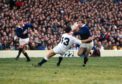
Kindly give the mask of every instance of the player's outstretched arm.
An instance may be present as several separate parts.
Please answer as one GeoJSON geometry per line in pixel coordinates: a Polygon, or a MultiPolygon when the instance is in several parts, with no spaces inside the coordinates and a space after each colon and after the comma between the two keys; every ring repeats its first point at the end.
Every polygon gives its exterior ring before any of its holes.
{"type": "Polygon", "coordinates": [[[27,23],[26,22],[25,27],[32,28],[33,28],[33,25],[31,23],[27,23]]]}
{"type": "Polygon", "coordinates": [[[93,37],[89,37],[89,38],[85,40],[81,40],[82,43],[86,43],[91,41],[95,39],[95,36],[91,36],[93,37]]]}

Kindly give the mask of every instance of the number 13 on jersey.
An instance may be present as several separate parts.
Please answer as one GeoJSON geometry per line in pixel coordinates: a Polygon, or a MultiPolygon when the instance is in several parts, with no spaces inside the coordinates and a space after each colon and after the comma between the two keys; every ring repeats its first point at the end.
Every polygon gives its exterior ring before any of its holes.
{"type": "Polygon", "coordinates": [[[65,45],[66,46],[70,45],[69,44],[70,39],[66,37],[67,38],[62,37],[61,39],[61,43],[65,45]]]}

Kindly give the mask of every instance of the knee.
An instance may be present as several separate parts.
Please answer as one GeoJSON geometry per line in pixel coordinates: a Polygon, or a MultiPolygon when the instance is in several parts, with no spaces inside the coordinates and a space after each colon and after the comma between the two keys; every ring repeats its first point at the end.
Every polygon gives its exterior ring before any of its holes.
{"type": "Polygon", "coordinates": [[[55,55],[54,51],[52,50],[51,49],[47,55],[47,57],[51,57],[55,55]]]}
{"type": "Polygon", "coordinates": [[[83,55],[82,54],[78,52],[77,55],[79,56],[83,55]]]}

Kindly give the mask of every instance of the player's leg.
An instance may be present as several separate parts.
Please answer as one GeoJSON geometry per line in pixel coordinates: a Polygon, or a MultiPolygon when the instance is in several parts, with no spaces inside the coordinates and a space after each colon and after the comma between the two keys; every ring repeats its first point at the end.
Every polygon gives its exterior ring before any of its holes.
{"type": "Polygon", "coordinates": [[[38,64],[38,66],[41,66],[49,60],[47,59],[49,59],[55,55],[56,53],[52,50],[50,50],[47,55],[47,56],[44,57],[38,64]]]}
{"type": "Polygon", "coordinates": [[[88,60],[87,49],[82,47],[81,47],[78,52],[78,56],[83,57],[83,66],[85,66],[88,60]]]}
{"type": "Polygon", "coordinates": [[[21,55],[21,54],[23,50],[22,46],[20,44],[19,48],[18,55],[17,54],[16,60],[18,60],[20,55],[21,55]]]}
{"type": "MultiPolygon", "coordinates": [[[[60,65],[63,60],[63,56],[62,58],[63,54],[65,57],[67,54],[66,52],[64,55],[63,51],[61,57],[60,55],[58,59],[57,66],[61,66],[60,65]]],[[[68,53],[68,57],[72,56],[71,55],[70,50],[68,53]]]]}
{"type": "Polygon", "coordinates": [[[62,62],[63,58],[62,56],[59,56],[57,64],[57,66],[60,66],[61,62],[62,62]]]}
{"type": "Polygon", "coordinates": [[[19,41],[19,49],[18,54],[16,58],[16,60],[18,60],[23,50],[23,46],[24,48],[23,43],[24,43],[23,39],[20,38],[19,41]]]}
{"type": "Polygon", "coordinates": [[[86,48],[83,54],[84,58],[84,61],[83,66],[85,66],[87,64],[89,55],[91,50],[93,46],[93,42],[90,43],[85,45],[86,48]]]}
{"type": "Polygon", "coordinates": [[[23,41],[21,43],[23,47],[23,51],[22,52],[25,57],[26,57],[28,63],[30,60],[31,62],[30,58],[25,50],[26,46],[26,44],[27,46],[29,42],[29,38],[25,38],[27,39],[20,39],[23,41]]]}
{"type": "Polygon", "coordinates": [[[28,63],[30,60],[31,62],[30,58],[25,50],[26,45],[24,45],[23,50],[22,52],[25,57],[26,57],[28,63]]]}
{"type": "Polygon", "coordinates": [[[84,61],[83,62],[83,67],[85,67],[88,61],[88,56],[90,52],[90,49],[85,48],[85,50],[83,54],[84,61]]]}
{"type": "Polygon", "coordinates": [[[78,53],[78,56],[82,56],[85,50],[85,48],[81,47],[80,46],[80,50],[79,48],[77,55],[78,53]]]}

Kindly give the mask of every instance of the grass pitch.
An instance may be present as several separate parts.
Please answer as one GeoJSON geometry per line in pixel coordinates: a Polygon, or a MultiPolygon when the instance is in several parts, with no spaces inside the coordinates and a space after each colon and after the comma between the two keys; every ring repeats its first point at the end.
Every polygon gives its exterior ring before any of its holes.
{"type": "Polygon", "coordinates": [[[0,59],[0,84],[122,84],[122,58],[118,57],[114,58],[114,57],[111,58],[107,57],[105,58],[90,58],[90,59],[87,66],[86,67],[82,67],[82,62],[81,58],[65,58],[60,67],[58,67],[56,66],[57,58],[50,59],[46,64],[41,67],[37,68],[33,67],[32,64],[36,64],[42,59],[40,58],[33,58],[31,62],[26,62],[25,59],[22,58],[17,61],[16,60],[11,58],[9,60],[8,58],[4,59],[0,59]]]}

